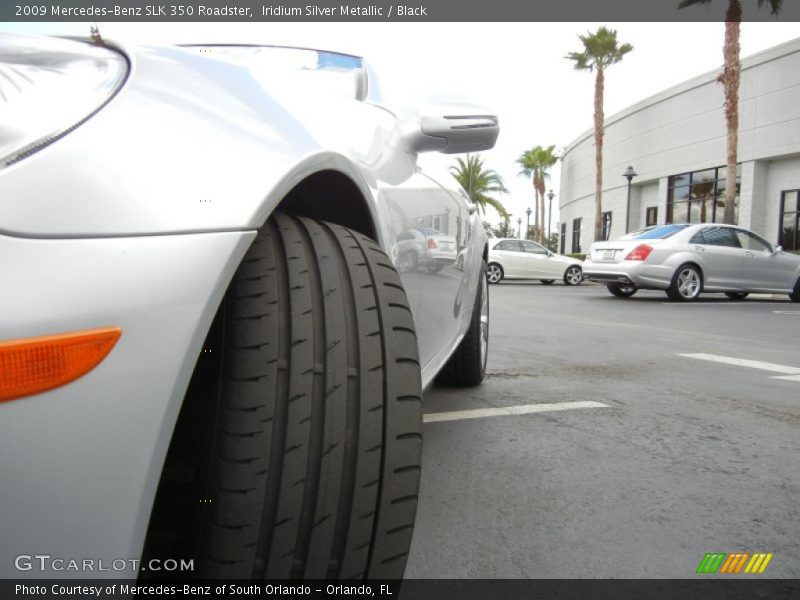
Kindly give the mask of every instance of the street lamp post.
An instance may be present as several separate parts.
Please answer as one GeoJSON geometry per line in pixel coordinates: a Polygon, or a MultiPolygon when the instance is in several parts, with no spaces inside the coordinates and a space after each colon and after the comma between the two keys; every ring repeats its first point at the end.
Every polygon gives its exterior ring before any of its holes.
{"type": "Polygon", "coordinates": [[[549,201],[548,206],[548,230],[547,228],[548,233],[547,244],[551,251],[553,250],[550,246],[552,238],[551,237],[551,229],[552,219],[551,217],[552,201],[555,195],[550,189],[547,195],[549,201]]]}
{"type": "Polygon", "coordinates": [[[524,239],[528,239],[530,234],[530,216],[532,212],[531,208],[529,207],[528,207],[525,212],[527,216],[526,229],[526,238],[524,239]]]}
{"type": "Polygon", "coordinates": [[[625,233],[627,234],[629,231],[630,219],[630,209],[631,195],[632,179],[638,175],[632,166],[628,166],[626,170],[623,175],[627,180],[627,197],[626,220],[625,233]]]}
{"type": "Polygon", "coordinates": [[[518,219],[518,238],[521,238],[521,226],[522,220],[520,216],[518,219]]]}

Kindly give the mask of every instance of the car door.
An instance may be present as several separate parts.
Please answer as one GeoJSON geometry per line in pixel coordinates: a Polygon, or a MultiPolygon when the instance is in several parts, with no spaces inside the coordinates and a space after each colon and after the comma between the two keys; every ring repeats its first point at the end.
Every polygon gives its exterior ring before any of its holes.
{"type": "Polygon", "coordinates": [[[704,267],[704,288],[738,289],[745,289],[741,280],[743,264],[743,251],[731,228],[718,226],[709,226],[701,229],[690,239],[689,246],[690,251],[698,256],[698,260],[704,267]]]}
{"type": "Polygon", "coordinates": [[[490,260],[493,260],[499,263],[503,269],[504,276],[508,278],[519,277],[519,262],[520,248],[517,240],[503,240],[496,243],[492,249],[490,260]]]}
{"type": "Polygon", "coordinates": [[[795,263],[791,260],[781,260],[786,258],[775,252],[770,244],[755,234],[745,230],[735,229],[735,235],[743,249],[743,270],[742,279],[747,289],[778,290],[788,291],[791,286],[791,279],[794,273],[795,263]]]}
{"type": "Polygon", "coordinates": [[[465,257],[467,267],[462,271],[455,267],[459,250],[471,247],[474,235],[474,213],[450,172],[428,161],[423,165],[419,165],[419,181],[423,211],[420,230],[424,233],[427,259],[419,314],[416,324],[418,331],[424,331],[425,336],[419,337],[420,356],[429,360],[433,359],[442,351],[448,350],[457,336],[462,318],[468,318],[474,301],[477,278],[471,255],[465,257]]]}
{"type": "Polygon", "coordinates": [[[523,267],[526,277],[535,278],[541,278],[554,277],[554,272],[553,267],[555,263],[550,260],[550,256],[545,248],[540,245],[528,240],[524,240],[520,242],[524,251],[523,263],[523,267]]]}

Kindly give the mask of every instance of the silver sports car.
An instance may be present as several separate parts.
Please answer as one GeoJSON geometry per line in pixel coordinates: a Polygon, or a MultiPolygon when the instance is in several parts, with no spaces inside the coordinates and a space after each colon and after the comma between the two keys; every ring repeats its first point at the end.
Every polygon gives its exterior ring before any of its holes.
{"type": "Polygon", "coordinates": [[[800,256],[785,252],[779,247],[774,247],[754,233],[741,228],[728,225],[706,223],[702,224],[671,224],[653,227],[625,236],[621,240],[597,242],[592,245],[584,263],[584,279],[606,284],[610,294],[621,297],[630,297],[640,289],[664,289],[671,300],[693,301],[703,292],[722,292],[732,299],[744,299],[750,292],[785,293],[795,302],[800,302],[800,256]]]}
{"type": "Polygon", "coordinates": [[[499,133],[496,116],[462,105],[423,107],[414,119],[402,119],[382,104],[375,75],[359,57],[305,49],[236,46],[128,47],[103,42],[0,36],[0,516],[0,577],[160,577],[177,569],[179,576],[273,579],[397,579],[403,574],[415,519],[421,450],[421,390],[436,378],[450,384],[475,385],[484,378],[488,349],[487,240],[474,206],[445,169],[430,173],[417,164],[420,152],[454,153],[489,149],[499,133]],[[454,241],[453,260],[436,273],[396,271],[399,235],[420,228],[433,228],[454,241]],[[455,268],[456,248],[463,251],[463,269],[455,268]]]}

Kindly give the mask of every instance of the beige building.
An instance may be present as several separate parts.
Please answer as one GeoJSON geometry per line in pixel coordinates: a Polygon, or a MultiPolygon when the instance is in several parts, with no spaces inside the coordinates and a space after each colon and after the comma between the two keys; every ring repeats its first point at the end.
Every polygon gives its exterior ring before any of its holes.
{"type": "MultiPolygon", "coordinates": [[[[721,219],[725,188],[731,179],[726,174],[726,134],[722,85],[716,81],[719,70],[695,78],[638,103],[606,119],[603,182],[603,204],[605,232],[610,239],[623,235],[628,227],[631,231],[648,225],[676,222],[710,222],[721,219]],[[628,217],[628,184],[623,174],[630,164],[638,175],[632,181],[628,217]]],[[[800,177],[800,38],[744,59],[740,92],[740,120],[737,212],[738,224],[789,250],[800,250],[798,228],[800,177]]],[[[562,163],[560,203],[561,239],[561,252],[586,252],[594,237],[594,188],[595,166],[593,132],[589,130],[567,146],[562,163]]]]}

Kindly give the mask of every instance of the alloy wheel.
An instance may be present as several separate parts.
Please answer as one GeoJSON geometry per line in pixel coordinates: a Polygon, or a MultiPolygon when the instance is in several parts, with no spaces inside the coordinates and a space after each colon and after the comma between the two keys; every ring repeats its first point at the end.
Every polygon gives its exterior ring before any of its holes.
{"type": "Polygon", "coordinates": [[[701,281],[699,273],[693,268],[687,267],[681,271],[678,277],[678,291],[681,296],[686,299],[694,299],[699,295],[701,286],[701,281]]]}
{"type": "Polygon", "coordinates": [[[503,275],[502,271],[499,265],[495,264],[488,265],[487,273],[488,283],[498,283],[502,279],[503,275]]]}

